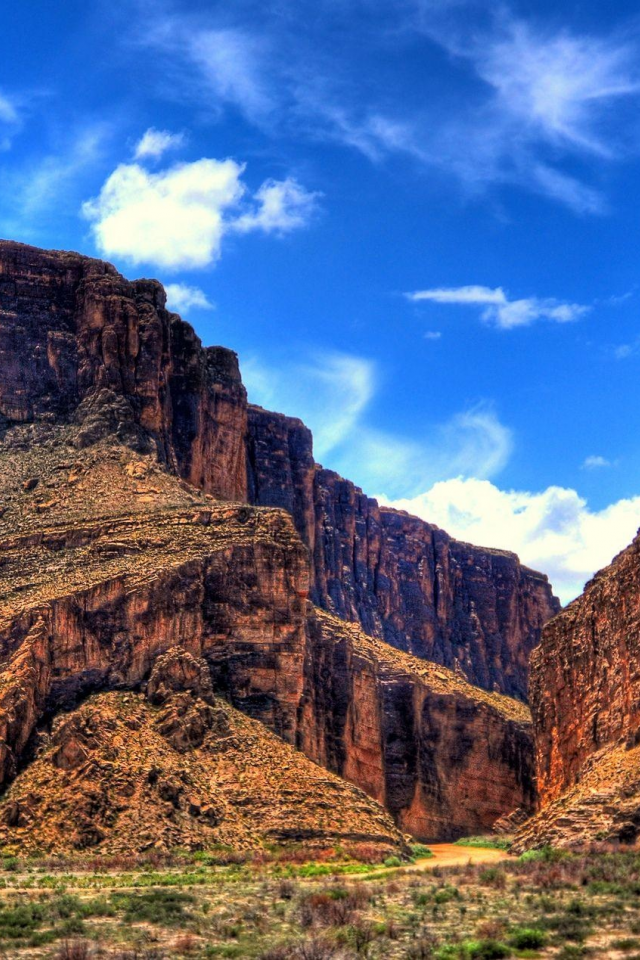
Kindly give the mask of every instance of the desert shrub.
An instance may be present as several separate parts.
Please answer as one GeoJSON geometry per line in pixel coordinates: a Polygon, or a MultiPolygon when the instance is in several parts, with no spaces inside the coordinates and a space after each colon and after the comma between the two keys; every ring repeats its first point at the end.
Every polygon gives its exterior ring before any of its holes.
{"type": "Polygon", "coordinates": [[[43,905],[35,903],[25,903],[14,906],[7,906],[0,908],[0,940],[28,940],[35,945],[33,935],[46,919],[46,913],[43,905]]]}
{"type": "Polygon", "coordinates": [[[112,905],[124,909],[124,922],[146,922],[166,926],[179,926],[187,920],[189,915],[185,908],[195,902],[194,898],[190,895],[171,890],[160,889],[138,894],[114,894],[111,898],[112,905]]]}
{"type": "Polygon", "coordinates": [[[461,838],[454,843],[458,846],[476,848],[487,848],[507,851],[510,849],[512,841],[508,838],[503,836],[477,836],[473,837],[467,837],[461,838]]]}
{"type": "Polygon", "coordinates": [[[431,960],[434,956],[434,938],[428,935],[423,935],[407,946],[405,954],[407,960],[431,960]]]}
{"type": "Polygon", "coordinates": [[[415,843],[410,846],[412,858],[417,859],[432,858],[434,855],[430,848],[423,844],[419,843],[415,843]]]}
{"type": "Polygon", "coordinates": [[[400,858],[394,855],[395,856],[390,856],[383,860],[383,866],[390,868],[399,867],[403,864],[400,858]]]}
{"type": "Polygon", "coordinates": [[[498,889],[503,889],[506,885],[506,875],[503,869],[496,867],[489,867],[481,871],[479,875],[479,881],[484,884],[490,885],[498,889]]]}
{"type": "Polygon", "coordinates": [[[547,937],[543,930],[536,928],[521,928],[514,931],[509,938],[510,944],[520,950],[538,950],[545,946],[547,937]]]}
{"type": "Polygon", "coordinates": [[[512,951],[508,946],[496,940],[489,939],[472,942],[467,945],[468,956],[473,960],[499,960],[512,956],[512,951]]]}
{"type": "Polygon", "coordinates": [[[88,960],[91,954],[91,949],[89,943],[84,940],[77,940],[73,941],[64,941],[59,947],[55,954],[55,960],[88,960]]]}
{"type": "Polygon", "coordinates": [[[279,882],[277,894],[279,899],[286,900],[292,900],[297,891],[297,885],[290,879],[284,878],[279,882]]]}
{"type": "Polygon", "coordinates": [[[337,960],[345,954],[335,945],[323,940],[308,940],[301,943],[289,944],[273,947],[265,952],[260,954],[258,960],[337,960]]]}

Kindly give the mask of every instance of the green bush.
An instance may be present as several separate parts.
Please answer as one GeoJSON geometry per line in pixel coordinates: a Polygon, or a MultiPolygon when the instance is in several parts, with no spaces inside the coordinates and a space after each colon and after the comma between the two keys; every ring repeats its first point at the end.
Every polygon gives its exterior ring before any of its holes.
{"type": "Polygon", "coordinates": [[[509,939],[510,944],[517,949],[522,950],[538,950],[545,946],[547,938],[545,932],[537,928],[521,928],[513,931],[509,939]]]}
{"type": "Polygon", "coordinates": [[[506,851],[510,849],[512,842],[510,838],[502,836],[477,836],[473,837],[464,837],[457,840],[454,845],[475,848],[483,848],[496,849],[506,851]]]}

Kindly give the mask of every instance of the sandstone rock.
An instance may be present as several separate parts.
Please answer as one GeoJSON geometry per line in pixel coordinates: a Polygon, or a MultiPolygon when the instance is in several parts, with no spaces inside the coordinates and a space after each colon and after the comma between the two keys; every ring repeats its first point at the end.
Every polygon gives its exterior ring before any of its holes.
{"type": "Polygon", "coordinates": [[[380,507],[352,483],[314,464],[311,434],[300,421],[249,406],[249,497],[256,503],[288,509],[313,558],[311,595],[315,603],[344,619],[359,622],[365,631],[398,648],[459,671],[472,683],[526,700],[529,656],[539,639],[543,625],[560,608],[546,577],[521,565],[514,554],[457,542],[437,527],[404,513],[380,507]]]}
{"type": "Polygon", "coordinates": [[[518,849],[551,842],[557,845],[570,845],[599,839],[633,841],[640,832],[640,760],[637,748],[640,720],[640,536],[586,586],[583,594],[545,627],[541,644],[532,655],[531,702],[536,739],[536,762],[540,804],[540,814],[523,828],[518,840],[518,849]]]}
{"type": "MultiPolygon", "coordinates": [[[[112,266],[74,254],[48,251],[0,240],[0,413],[13,423],[74,423],[68,442],[81,450],[113,437],[141,452],[152,452],[188,482],[221,499],[244,501],[287,509],[313,558],[311,592],[315,603],[345,619],[359,622],[365,631],[411,653],[458,670],[474,684],[526,699],[529,654],[539,640],[542,624],[560,608],[545,577],[521,566],[514,555],[458,543],[436,528],[413,517],[383,509],[352,484],[314,464],[311,435],[301,422],[247,405],[235,354],[220,347],[203,349],[191,326],[166,311],[163,287],[151,280],[127,282],[112,266]],[[25,367],[24,355],[34,358],[25,367]]],[[[147,504],[155,498],[152,488],[134,491],[147,504]]],[[[80,474],[72,472],[68,483],[82,487],[80,474]]]]}

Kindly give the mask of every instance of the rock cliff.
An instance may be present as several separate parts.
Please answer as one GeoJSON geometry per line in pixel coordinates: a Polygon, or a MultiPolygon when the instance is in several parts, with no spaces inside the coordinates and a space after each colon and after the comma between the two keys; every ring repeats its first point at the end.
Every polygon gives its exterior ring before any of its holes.
{"type": "MultiPolygon", "coordinates": [[[[314,607],[309,600],[309,556],[286,510],[223,503],[183,483],[151,454],[141,453],[108,437],[80,450],[75,446],[78,426],[40,425],[36,444],[32,424],[7,428],[0,444],[0,556],[0,783],[11,787],[0,804],[0,821],[13,830],[17,807],[24,810],[24,841],[35,845],[50,833],[36,831],[41,813],[62,818],[78,776],[55,775],[55,793],[35,805],[36,786],[52,775],[53,749],[74,752],[76,721],[60,721],[60,711],[79,710],[79,726],[96,713],[82,704],[101,691],[137,694],[146,690],[151,706],[134,707],[165,757],[151,707],[196,688],[200,701],[212,695],[278,734],[284,742],[364,790],[391,811],[398,825],[426,839],[488,830],[497,817],[532,802],[532,742],[527,708],[517,701],[473,687],[457,674],[402,653],[314,607]],[[158,665],[175,648],[189,658],[158,676],[158,665]]],[[[214,719],[201,704],[193,720],[164,726],[179,743],[195,743],[214,719]]],[[[98,766],[111,756],[123,732],[118,724],[92,747],[98,766]]],[[[120,841],[108,828],[110,805],[126,802],[117,790],[107,805],[96,843],[115,848],[120,841]]],[[[199,843],[212,835],[188,817],[180,819],[182,843],[199,843]]],[[[362,801],[363,821],[350,817],[349,834],[372,835],[372,808],[362,801]]],[[[137,765],[127,780],[136,798],[147,797],[143,767],[137,765]]],[[[253,804],[257,810],[270,780],[255,778],[251,790],[263,789],[253,804]]],[[[191,775],[206,768],[213,777],[208,760],[197,755],[191,775]]],[[[192,782],[188,791],[208,805],[205,789],[192,782]]],[[[379,818],[379,843],[389,843],[389,830],[379,818]]],[[[149,816],[164,807],[153,793],[149,816]]],[[[108,700],[103,707],[107,718],[117,701],[108,700]]],[[[335,836],[335,827],[325,820],[326,837],[335,836]]],[[[241,829],[231,818],[223,830],[241,829]]]]}
{"type": "Polygon", "coordinates": [[[598,840],[636,841],[640,825],[640,536],[586,586],[584,593],[544,628],[542,642],[532,655],[531,704],[535,730],[540,813],[523,828],[518,839],[518,849],[550,843],[561,846],[598,840]]]}
{"type": "Polygon", "coordinates": [[[358,622],[365,631],[397,648],[456,670],[474,684],[526,700],[529,655],[539,641],[544,623],[561,608],[545,576],[522,566],[514,553],[477,547],[457,541],[438,528],[406,513],[384,508],[349,481],[314,463],[311,433],[300,421],[249,405],[248,420],[249,497],[257,504],[287,508],[312,556],[311,596],[316,604],[346,620],[358,622]]]}
{"type": "Polygon", "coordinates": [[[413,517],[381,508],[352,484],[314,463],[310,433],[299,421],[248,406],[235,354],[222,348],[204,349],[190,326],[165,309],[164,289],[154,280],[126,281],[110,265],[75,254],[47,251],[0,240],[0,413],[7,423],[75,423],[74,446],[80,450],[111,434],[141,451],[150,451],[186,481],[219,499],[287,509],[311,554],[311,595],[316,604],[345,619],[358,621],[365,631],[415,655],[448,666],[482,687],[526,699],[529,654],[539,640],[542,625],[559,608],[545,577],[520,565],[515,555],[458,543],[440,530],[413,517]]]}

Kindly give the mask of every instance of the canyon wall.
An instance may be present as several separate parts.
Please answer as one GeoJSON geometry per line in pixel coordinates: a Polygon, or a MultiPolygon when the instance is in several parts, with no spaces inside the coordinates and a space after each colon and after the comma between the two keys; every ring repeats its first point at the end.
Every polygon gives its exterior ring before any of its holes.
{"type": "Polygon", "coordinates": [[[545,576],[522,566],[514,553],[477,547],[457,541],[438,528],[408,514],[382,507],[349,481],[314,464],[311,433],[299,420],[248,406],[248,442],[249,495],[254,503],[287,508],[312,556],[311,596],[316,604],[346,620],[358,622],[367,633],[383,639],[392,646],[457,670],[473,684],[526,699],[529,655],[539,641],[544,623],[561,608],[545,576]]]}
{"type": "Polygon", "coordinates": [[[526,700],[529,654],[539,640],[542,626],[560,607],[545,576],[523,567],[514,554],[459,543],[437,528],[409,515],[382,508],[351,483],[314,463],[311,435],[301,422],[248,405],[235,354],[221,347],[204,349],[191,327],[166,309],[162,285],[150,280],[126,281],[110,265],[74,254],[44,251],[0,240],[0,413],[7,423],[72,422],[77,426],[74,443],[80,449],[110,434],[141,450],[151,450],[184,480],[220,499],[288,509],[311,556],[311,596],[315,603],[342,618],[358,622],[365,631],[402,650],[450,667],[478,685],[526,700]]]}
{"type": "Polygon", "coordinates": [[[634,841],[640,830],[640,536],[587,584],[584,593],[544,628],[542,642],[533,653],[530,693],[536,741],[536,759],[540,812],[522,831],[518,841],[519,849],[549,843],[564,845],[597,839],[634,841]]]}
{"type": "Polygon", "coordinates": [[[48,251],[0,240],[0,414],[12,423],[39,420],[74,419],[81,427],[77,435],[77,446],[89,445],[108,432],[144,448],[152,445],[161,459],[191,483],[226,500],[246,500],[245,434],[246,430],[246,395],[240,379],[236,355],[222,348],[203,348],[192,327],[165,309],[166,294],[157,280],[126,281],[110,264],[71,253],[48,251]]]}
{"type": "MultiPolygon", "coordinates": [[[[145,691],[160,659],[173,649],[206,664],[213,690],[231,706],[263,724],[309,758],[353,783],[389,809],[398,825],[425,839],[442,839],[489,830],[496,818],[532,803],[532,743],[528,710],[519,702],[472,686],[455,673],[397,651],[311,605],[309,556],[287,511],[216,502],[158,468],[153,459],[105,439],[68,459],[73,437],[54,427],[55,442],[27,450],[28,474],[39,478],[35,488],[3,466],[18,456],[16,443],[0,442],[0,501],[9,505],[0,522],[0,784],[29,783],[41,774],[29,773],[61,711],[71,710],[101,691],[145,691]],[[82,493],[75,478],[81,474],[85,490],[100,489],[98,499],[82,493]],[[70,501],[81,504],[85,515],[69,514],[70,501]],[[32,525],[42,495],[47,506],[32,525]]],[[[33,824],[37,818],[20,784],[0,802],[0,825],[17,816],[13,804],[23,805],[33,824]]]]}

